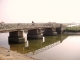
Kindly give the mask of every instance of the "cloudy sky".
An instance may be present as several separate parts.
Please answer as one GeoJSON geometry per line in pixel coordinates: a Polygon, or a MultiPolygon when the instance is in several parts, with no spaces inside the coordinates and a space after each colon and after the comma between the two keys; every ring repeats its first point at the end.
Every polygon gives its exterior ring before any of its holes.
{"type": "Polygon", "coordinates": [[[66,22],[73,22],[80,23],[80,0],[0,0],[0,22],[2,21],[6,23],[26,23],[34,21],[35,22],[57,22],[61,23],[66,22]]]}

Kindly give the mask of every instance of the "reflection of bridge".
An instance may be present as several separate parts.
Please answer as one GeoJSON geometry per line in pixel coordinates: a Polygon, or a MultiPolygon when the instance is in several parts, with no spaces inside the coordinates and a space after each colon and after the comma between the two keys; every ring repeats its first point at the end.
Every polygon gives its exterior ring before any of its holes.
{"type": "Polygon", "coordinates": [[[37,50],[27,53],[28,56],[36,55],[37,54],[49,49],[61,43],[60,42],[59,40],[58,42],[56,42],[52,44],[49,45],[37,50]]]}
{"type": "MultiPolygon", "coordinates": [[[[60,35],[60,36],[55,37],[55,41],[53,37],[52,41],[50,41],[51,44],[47,45],[39,49],[32,51],[28,53],[26,55],[29,55],[29,56],[35,55],[39,53],[44,52],[46,50],[50,49],[51,48],[63,42],[62,42],[64,39],[67,38],[67,35],[60,35]]],[[[44,42],[45,44],[46,42],[44,42]]],[[[47,40],[47,39],[46,39],[47,40]]],[[[48,41],[47,42],[48,42],[48,41]]]]}
{"type": "Polygon", "coordinates": [[[58,36],[53,36],[53,37],[52,36],[47,36],[47,37],[45,37],[45,41],[43,42],[43,40],[42,39],[39,39],[39,40],[29,40],[29,44],[28,43],[23,43],[23,44],[10,44],[10,50],[16,51],[20,53],[29,53],[28,55],[30,54],[33,55],[33,54],[37,54],[37,51],[38,53],[40,52],[43,52],[44,50],[46,50],[56,45],[63,42],[62,42],[67,37],[66,35],[58,35],[58,36]],[[30,51],[31,53],[29,53],[30,51]],[[40,51],[38,52],[38,51],[40,51]]]}
{"type": "Polygon", "coordinates": [[[56,23],[35,23],[34,25],[30,23],[15,23],[13,24],[1,24],[0,27],[0,32],[9,32],[9,41],[19,43],[25,42],[25,39],[23,35],[23,31],[24,29],[27,33],[27,38],[33,38],[31,39],[38,38],[42,38],[44,34],[44,37],[46,35],[50,36],[51,35],[57,35],[57,33],[60,34],[65,30],[66,26],[67,25],[56,23]]]}

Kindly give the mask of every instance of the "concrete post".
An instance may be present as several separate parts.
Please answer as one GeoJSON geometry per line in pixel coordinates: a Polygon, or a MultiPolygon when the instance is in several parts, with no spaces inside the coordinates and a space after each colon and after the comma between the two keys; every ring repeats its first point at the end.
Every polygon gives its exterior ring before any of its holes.
{"type": "Polygon", "coordinates": [[[25,42],[25,38],[23,36],[23,31],[12,31],[14,32],[9,32],[9,37],[8,38],[9,42],[21,43],[25,42]]]}

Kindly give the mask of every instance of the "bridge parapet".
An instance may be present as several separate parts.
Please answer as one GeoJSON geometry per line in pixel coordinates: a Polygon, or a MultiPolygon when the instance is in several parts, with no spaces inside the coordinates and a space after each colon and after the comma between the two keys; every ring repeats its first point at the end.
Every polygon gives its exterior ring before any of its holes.
{"type": "MultiPolygon", "coordinates": [[[[55,28],[60,27],[60,23],[34,23],[36,24],[28,23],[6,23],[8,24],[4,24],[0,25],[0,31],[5,30],[11,30],[24,29],[30,30],[30,29],[43,28],[51,28],[51,27],[55,28]]],[[[63,23],[62,25],[64,26],[63,23]]]]}
{"type": "Polygon", "coordinates": [[[13,28],[18,28],[23,29],[21,28],[26,28],[39,27],[55,27],[55,24],[45,23],[36,23],[33,25],[30,23],[25,24],[27,23],[15,23],[13,24],[6,24],[0,25],[0,29],[3,29],[10,28],[8,29],[13,28]]]}

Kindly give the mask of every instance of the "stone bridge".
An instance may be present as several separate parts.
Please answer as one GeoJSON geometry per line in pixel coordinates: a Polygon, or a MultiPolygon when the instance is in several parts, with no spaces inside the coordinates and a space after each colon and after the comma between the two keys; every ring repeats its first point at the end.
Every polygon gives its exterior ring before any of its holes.
{"type": "Polygon", "coordinates": [[[1,34],[3,32],[9,32],[9,39],[8,37],[9,41],[19,43],[25,42],[25,39],[23,35],[24,31],[28,34],[27,35],[26,34],[27,38],[31,39],[42,38],[44,36],[50,36],[60,34],[65,30],[66,26],[65,24],[55,23],[34,23],[36,24],[28,23],[5,23],[7,24],[3,23],[5,24],[0,24],[0,30],[1,34]]]}

